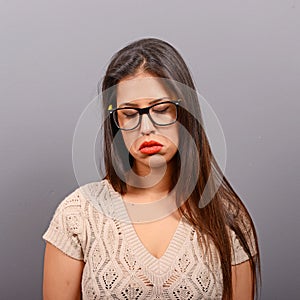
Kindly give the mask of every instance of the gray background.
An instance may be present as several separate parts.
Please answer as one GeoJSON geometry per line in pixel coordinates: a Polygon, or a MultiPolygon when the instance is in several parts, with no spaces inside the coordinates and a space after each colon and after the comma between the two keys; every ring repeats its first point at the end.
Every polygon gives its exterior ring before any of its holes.
{"type": "Polygon", "coordinates": [[[42,299],[42,270],[44,243],[41,237],[48,225],[58,203],[77,186],[72,164],[72,141],[75,125],[82,111],[95,95],[97,82],[102,77],[111,55],[129,42],[142,37],[156,37],[164,39],[174,45],[182,54],[190,68],[198,90],[212,106],[219,118],[226,138],[228,154],[225,174],[250,211],[257,228],[262,256],[263,286],[261,299],[296,299],[299,292],[299,209],[298,201],[299,169],[299,101],[300,5],[295,1],[231,1],[106,1],[12,1],[1,1],[0,18],[0,57],[1,109],[0,113],[1,151],[1,174],[0,233],[1,256],[0,299],[42,299]]]}

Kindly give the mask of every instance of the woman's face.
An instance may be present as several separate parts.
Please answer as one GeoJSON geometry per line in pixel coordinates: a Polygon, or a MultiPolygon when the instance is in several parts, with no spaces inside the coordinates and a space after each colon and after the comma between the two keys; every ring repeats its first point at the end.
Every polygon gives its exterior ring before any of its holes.
{"type": "MultiPolygon", "coordinates": [[[[142,114],[141,124],[136,128],[128,131],[122,130],[122,135],[127,148],[134,159],[134,167],[135,171],[142,175],[148,174],[151,160],[151,167],[157,168],[170,162],[176,153],[178,148],[179,141],[178,130],[178,122],[165,126],[159,126],[152,123],[147,114],[142,114]]],[[[177,100],[167,90],[159,79],[145,72],[141,72],[134,76],[126,77],[120,81],[117,87],[117,108],[123,107],[142,108],[147,107],[155,103],[166,101],[167,99],[157,100],[166,96],[171,100],[177,100]]]]}

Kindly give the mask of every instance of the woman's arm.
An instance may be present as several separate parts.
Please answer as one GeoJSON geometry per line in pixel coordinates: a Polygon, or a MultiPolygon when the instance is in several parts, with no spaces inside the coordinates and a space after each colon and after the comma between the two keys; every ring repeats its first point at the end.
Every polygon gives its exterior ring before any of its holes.
{"type": "Polygon", "coordinates": [[[43,300],[81,300],[81,280],[84,262],[79,260],[74,259],[67,255],[51,244],[47,242],[46,244],[44,260],[44,267],[43,290],[43,300]]]}
{"type": "Polygon", "coordinates": [[[252,281],[253,281],[252,277],[250,264],[249,260],[245,261],[245,262],[232,266],[232,278],[233,296],[233,300],[253,300],[254,298],[252,286],[252,281]]]}

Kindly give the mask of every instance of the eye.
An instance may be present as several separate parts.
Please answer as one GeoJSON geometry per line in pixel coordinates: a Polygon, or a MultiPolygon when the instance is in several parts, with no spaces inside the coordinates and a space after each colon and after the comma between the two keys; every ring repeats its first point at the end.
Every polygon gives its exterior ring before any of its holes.
{"type": "Polygon", "coordinates": [[[165,113],[169,111],[170,105],[171,104],[165,103],[163,104],[159,104],[155,106],[152,108],[153,112],[158,113],[165,113]]]}
{"type": "Polygon", "coordinates": [[[123,117],[128,118],[133,118],[137,116],[138,114],[138,112],[136,110],[132,109],[124,109],[120,110],[120,111],[123,117]]]}

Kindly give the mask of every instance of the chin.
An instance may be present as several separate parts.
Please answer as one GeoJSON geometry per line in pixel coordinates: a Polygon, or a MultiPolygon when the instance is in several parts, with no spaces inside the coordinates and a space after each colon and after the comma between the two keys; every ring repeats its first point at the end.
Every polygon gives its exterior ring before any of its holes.
{"type": "Polygon", "coordinates": [[[149,156],[148,161],[151,168],[161,168],[166,167],[166,165],[168,162],[165,157],[159,154],[156,154],[149,156]]]}

